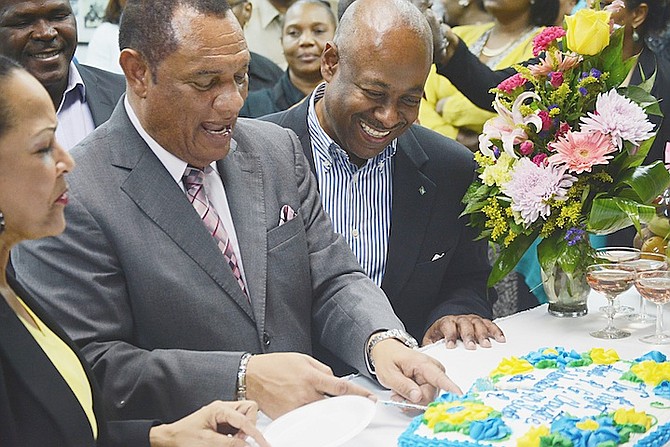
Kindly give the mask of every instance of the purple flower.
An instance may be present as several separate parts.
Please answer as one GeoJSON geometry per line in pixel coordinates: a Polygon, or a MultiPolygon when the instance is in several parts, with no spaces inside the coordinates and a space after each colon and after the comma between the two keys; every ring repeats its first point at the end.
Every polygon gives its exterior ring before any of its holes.
{"type": "Polygon", "coordinates": [[[589,75],[597,79],[598,79],[601,77],[602,73],[598,69],[594,68],[593,67],[590,71],[589,75]]]}
{"type": "Polygon", "coordinates": [[[588,92],[586,88],[582,87],[579,87],[578,92],[579,90],[579,92],[582,96],[586,96],[588,92]]]}
{"type": "Polygon", "coordinates": [[[581,241],[585,240],[586,233],[584,229],[580,227],[572,227],[567,230],[564,238],[569,246],[573,246],[581,241]]]}

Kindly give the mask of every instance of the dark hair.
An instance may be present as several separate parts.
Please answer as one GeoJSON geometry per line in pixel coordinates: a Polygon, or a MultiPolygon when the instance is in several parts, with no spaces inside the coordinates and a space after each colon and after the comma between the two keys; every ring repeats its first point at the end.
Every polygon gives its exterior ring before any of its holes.
{"type": "Polygon", "coordinates": [[[535,0],[530,2],[530,23],[535,26],[552,26],[556,23],[560,9],[560,0],[535,0]]]}
{"type": "Polygon", "coordinates": [[[347,8],[356,0],[338,0],[337,13],[337,17],[338,21],[341,20],[342,16],[347,8]]]}
{"type": "Polygon", "coordinates": [[[144,57],[152,72],[152,77],[156,82],[156,69],[162,60],[177,49],[178,44],[172,24],[174,13],[179,7],[190,7],[205,15],[212,15],[223,18],[231,8],[226,0],[128,0],[120,21],[119,38],[119,45],[121,50],[128,48],[136,50],[144,57]]]}
{"type": "MultiPolygon", "coordinates": [[[[318,5],[322,7],[327,10],[329,17],[332,23],[335,28],[337,25],[337,20],[330,5],[327,1],[323,0],[297,0],[288,7],[287,10],[298,4],[313,4],[318,5]]],[[[283,31],[285,14],[284,15],[281,21],[281,27],[283,31]]],[[[338,7],[339,9],[339,2],[338,7]]]]}
{"type": "MultiPolygon", "coordinates": [[[[11,127],[14,123],[13,116],[13,112],[9,108],[4,98],[5,98],[9,95],[3,93],[0,97],[0,137],[2,137],[11,127]]],[[[6,80],[14,70],[26,70],[12,59],[0,54],[0,85],[4,85],[6,80]]]]}
{"type": "Polygon", "coordinates": [[[646,18],[641,27],[637,29],[639,35],[643,38],[660,36],[667,29],[670,17],[667,0],[625,0],[625,5],[627,9],[632,10],[636,8],[643,3],[648,5],[648,12],[646,18]]]}
{"type": "Polygon", "coordinates": [[[123,10],[119,0],[109,0],[103,17],[104,21],[114,24],[118,24],[123,10]]]}

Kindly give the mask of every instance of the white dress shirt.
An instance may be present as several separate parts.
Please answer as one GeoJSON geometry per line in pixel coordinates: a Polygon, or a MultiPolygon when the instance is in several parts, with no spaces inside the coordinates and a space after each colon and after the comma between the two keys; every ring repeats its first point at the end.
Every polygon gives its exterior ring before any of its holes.
{"type": "Polygon", "coordinates": [[[66,150],[70,150],[90,133],[95,129],[95,127],[90,109],[86,101],[86,92],[84,83],[74,63],[71,61],[69,69],[68,83],[62,99],[57,111],[58,126],[55,133],[56,139],[66,150]]]}

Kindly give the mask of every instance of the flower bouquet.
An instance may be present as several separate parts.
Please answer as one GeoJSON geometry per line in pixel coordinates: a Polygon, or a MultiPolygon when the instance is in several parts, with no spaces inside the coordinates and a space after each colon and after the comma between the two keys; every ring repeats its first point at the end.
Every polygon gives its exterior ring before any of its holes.
{"type": "MultiPolygon", "coordinates": [[[[634,224],[639,231],[640,222],[650,219],[655,213],[651,201],[670,184],[670,176],[660,160],[647,165],[642,164],[654,139],[654,126],[648,120],[647,114],[660,114],[659,103],[649,94],[654,78],[646,79],[641,85],[621,87],[635,63],[634,59],[622,60],[623,29],[611,25],[611,11],[585,8],[566,18],[564,27],[548,27],[534,39],[535,64],[513,66],[517,72],[494,88],[496,116],[485,123],[475,158],[479,174],[464,196],[465,209],[463,214],[471,217],[470,224],[481,230],[480,238],[488,238],[501,247],[488,282],[491,287],[513,269],[525,252],[538,237],[542,238],[537,250],[542,272],[549,272],[558,267],[569,275],[581,275],[593,260],[587,233],[608,234],[634,224]]],[[[618,0],[611,7],[621,7],[618,0]]]]}

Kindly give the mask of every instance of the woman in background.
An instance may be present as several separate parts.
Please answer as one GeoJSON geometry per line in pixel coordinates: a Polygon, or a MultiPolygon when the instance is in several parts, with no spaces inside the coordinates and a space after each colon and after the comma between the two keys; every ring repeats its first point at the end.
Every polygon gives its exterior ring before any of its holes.
{"type": "Polygon", "coordinates": [[[253,118],[285,110],[297,103],[312,92],[317,85],[322,82],[320,65],[322,52],[326,42],[333,39],[336,27],[336,19],[328,3],[320,0],[300,0],[291,5],[286,12],[282,28],[282,46],[288,65],[287,69],[274,87],[249,93],[244,105],[240,111],[239,116],[253,118]]]}
{"type": "Polygon", "coordinates": [[[124,75],[119,63],[119,59],[120,51],[118,42],[119,26],[120,18],[127,0],[109,0],[103,17],[103,21],[95,30],[89,43],[86,55],[86,65],[124,75]]]}
{"type": "MultiPolygon", "coordinates": [[[[487,24],[462,26],[453,28],[453,32],[463,40],[470,50],[482,62],[492,69],[501,69],[532,57],[532,40],[544,27],[555,24],[559,10],[559,0],[484,0],[484,6],[493,18],[493,22],[487,24]]],[[[494,116],[491,112],[479,108],[470,102],[449,80],[437,74],[433,66],[425,86],[425,97],[422,101],[419,117],[420,124],[458,141],[476,152],[478,145],[478,136],[481,132],[485,121],[494,116]]]]}
{"type": "Polygon", "coordinates": [[[248,434],[262,447],[270,447],[255,426],[257,407],[254,402],[214,402],[173,424],[160,424],[156,421],[108,421],[104,413],[100,395],[92,373],[75,345],[58,326],[7,271],[10,249],[20,241],[57,235],[65,229],[64,208],[68,203],[67,186],[64,177],[74,166],[72,158],[54,139],[57,120],[51,99],[41,84],[26,71],[8,58],[0,57],[0,445],[13,447],[146,446],[230,447],[247,446],[245,440],[248,434]]]}

